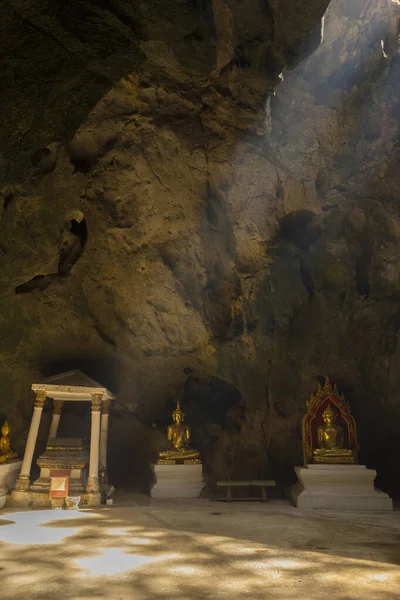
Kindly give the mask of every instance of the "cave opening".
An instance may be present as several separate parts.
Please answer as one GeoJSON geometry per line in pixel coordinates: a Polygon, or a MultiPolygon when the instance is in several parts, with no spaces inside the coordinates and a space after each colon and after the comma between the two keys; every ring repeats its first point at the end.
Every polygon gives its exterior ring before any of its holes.
{"type": "Polygon", "coordinates": [[[225,380],[210,376],[198,377],[191,375],[172,397],[167,400],[163,409],[154,414],[155,423],[151,424],[140,420],[136,414],[120,409],[112,410],[110,422],[108,449],[108,463],[109,479],[117,488],[148,493],[153,479],[151,464],[155,462],[159,451],[166,448],[166,435],[168,425],[172,423],[172,414],[179,398],[185,417],[185,421],[191,428],[191,447],[200,451],[205,471],[212,469],[213,452],[217,443],[223,432],[233,434],[239,432],[245,419],[245,405],[240,392],[235,386],[225,380]]]}
{"type": "Polygon", "coordinates": [[[76,172],[79,172],[85,174],[89,173],[90,171],[93,167],[95,163],[92,161],[87,159],[77,158],[71,158],[71,162],[74,167],[76,172]]]}
{"type": "Polygon", "coordinates": [[[182,405],[187,415],[187,421],[191,424],[193,443],[203,447],[209,443],[213,443],[218,438],[222,431],[227,429],[238,432],[244,419],[245,406],[240,391],[232,384],[223,379],[211,376],[204,377],[197,377],[192,375],[185,381],[182,405]]]}
{"type": "Polygon", "coordinates": [[[75,235],[76,235],[80,242],[82,246],[86,243],[88,233],[87,228],[86,220],[84,217],[79,220],[75,218],[71,218],[70,232],[75,235]]]}
{"type": "Polygon", "coordinates": [[[294,244],[302,250],[306,250],[318,240],[322,232],[321,228],[315,221],[315,216],[312,211],[304,209],[298,209],[300,210],[293,211],[284,216],[280,222],[280,235],[286,240],[294,244]]]}

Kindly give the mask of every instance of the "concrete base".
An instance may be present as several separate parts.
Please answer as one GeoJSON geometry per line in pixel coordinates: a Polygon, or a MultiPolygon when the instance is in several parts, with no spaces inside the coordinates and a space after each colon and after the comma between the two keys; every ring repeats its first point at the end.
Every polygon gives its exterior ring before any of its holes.
{"type": "MultiPolygon", "coordinates": [[[[56,504],[63,505],[65,500],[57,498],[55,503],[54,499],[50,499],[48,492],[41,492],[29,490],[27,491],[13,490],[11,494],[9,505],[13,506],[17,506],[29,508],[53,508],[56,504]]],[[[79,508],[92,507],[96,507],[100,506],[101,500],[100,493],[91,493],[83,492],[85,493],[79,494],[81,499],[79,503],[79,508]]]]}
{"type": "Polygon", "coordinates": [[[290,488],[288,494],[294,505],[299,508],[369,511],[393,510],[393,502],[387,494],[374,488],[375,470],[368,469],[363,465],[343,465],[313,464],[306,467],[295,467],[299,482],[290,488]]]}
{"type": "Polygon", "coordinates": [[[151,491],[151,498],[198,498],[203,487],[202,464],[161,465],[157,464],[153,466],[156,479],[156,483],[151,491]]]}
{"type": "Polygon", "coordinates": [[[6,496],[14,486],[17,478],[21,469],[22,461],[17,459],[13,459],[4,463],[0,463],[0,509],[4,507],[6,500],[6,496]]]}

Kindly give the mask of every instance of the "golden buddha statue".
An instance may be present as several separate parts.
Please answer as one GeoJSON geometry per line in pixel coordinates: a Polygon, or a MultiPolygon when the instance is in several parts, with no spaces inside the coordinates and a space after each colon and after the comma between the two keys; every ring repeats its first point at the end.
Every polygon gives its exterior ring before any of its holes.
{"type": "Polygon", "coordinates": [[[11,450],[9,434],[10,434],[10,430],[7,420],[3,425],[1,429],[2,436],[0,439],[0,463],[5,462],[6,460],[14,458],[18,456],[15,452],[11,450]]]}
{"type": "Polygon", "coordinates": [[[325,424],[318,427],[317,432],[318,444],[319,448],[315,449],[313,453],[315,462],[324,463],[330,462],[331,463],[356,462],[354,451],[345,448],[343,427],[335,423],[337,416],[337,412],[329,403],[322,414],[325,424]]]}
{"type": "Polygon", "coordinates": [[[188,425],[183,424],[184,414],[180,406],[180,402],[178,401],[176,408],[172,414],[173,424],[168,426],[167,434],[167,438],[170,446],[168,450],[160,452],[158,458],[157,464],[175,464],[179,463],[190,464],[197,464],[201,462],[199,451],[190,448],[190,429],[188,425]]]}

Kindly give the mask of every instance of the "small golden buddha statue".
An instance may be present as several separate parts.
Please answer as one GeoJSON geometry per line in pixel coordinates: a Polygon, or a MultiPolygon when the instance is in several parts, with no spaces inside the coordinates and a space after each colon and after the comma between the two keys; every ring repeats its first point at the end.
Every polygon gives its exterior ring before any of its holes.
{"type": "Polygon", "coordinates": [[[167,438],[170,446],[168,450],[160,452],[158,458],[157,464],[175,464],[179,463],[192,464],[201,463],[199,451],[190,448],[190,429],[188,425],[183,424],[184,414],[178,401],[176,408],[172,414],[173,424],[168,426],[167,434],[167,438]]]}
{"type": "Polygon", "coordinates": [[[2,436],[0,439],[0,463],[5,462],[6,460],[14,458],[19,455],[11,450],[9,434],[10,434],[10,430],[7,420],[3,425],[1,429],[2,436]]]}
{"type": "Polygon", "coordinates": [[[319,426],[317,430],[317,435],[319,448],[315,449],[313,453],[315,462],[326,463],[356,462],[353,450],[345,449],[343,427],[339,425],[335,424],[337,413],[329,403],[322,414],[324,421],[324,425],[319,426]]]}

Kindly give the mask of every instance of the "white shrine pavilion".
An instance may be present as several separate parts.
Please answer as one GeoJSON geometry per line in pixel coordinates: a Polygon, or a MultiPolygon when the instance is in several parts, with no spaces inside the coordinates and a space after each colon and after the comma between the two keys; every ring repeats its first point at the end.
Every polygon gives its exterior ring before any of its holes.
{"type": "MultiPolygon", "coordinates": [[[[109,409],[110,402],[115,396],[110,391],[93,380],[79,370],[73,370],[46,379],[41,383],[31,384],[35,395],[34,409],[20,473],[12,493],[12,504],[22,506],[44,506],[50,504],[49,493],[49,473],[45,469],[38,481],[31,485],[30,478],[31,468],[44,405],[47,397],[53,402],[53,411],[49,434],[49,440],[57,439],[57,433],[64,403],[68,401],[76,402],[81,401],[91,402],[91,418],[90,449],[88,465],[88,476],[84,478],[84,486],[81,505],[86,506],[97,506],[100,502],[99,470],[106,471],[107,465],[107,444],[109,409]]],[[[73,468],[71,466],[71,473],[73,478],[73,468]]]]}

